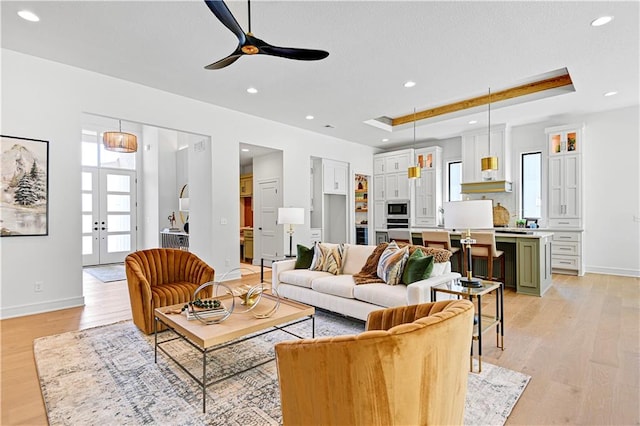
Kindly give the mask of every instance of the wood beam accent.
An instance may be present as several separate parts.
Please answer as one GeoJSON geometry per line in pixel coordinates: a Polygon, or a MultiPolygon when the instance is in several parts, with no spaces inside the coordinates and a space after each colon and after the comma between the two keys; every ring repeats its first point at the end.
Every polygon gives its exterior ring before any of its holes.
{"type": "Polygon", "coordinates": [[[417,121],[476,107],[488,104],[490,99],[492,103],[503,101],[510,99],[528,95],[539,92],[566,86],[573,84],[570,75],[566,74],[541,80],[510,88],[489,94],[445,105],[440,106],[393,118],[391,123],[393,127],[417,121]]]}

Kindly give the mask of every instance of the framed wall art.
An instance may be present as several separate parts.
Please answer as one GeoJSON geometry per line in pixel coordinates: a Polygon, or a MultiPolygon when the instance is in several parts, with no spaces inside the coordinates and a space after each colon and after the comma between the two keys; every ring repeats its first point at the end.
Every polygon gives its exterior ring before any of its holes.
{"type": "Polygon", "coordinates": [[[0,135],[0,153],[1,169],[0,192],[0,233],[1,237],[18,236],[44,236],[48,234],[48,141],[0,135]]]}

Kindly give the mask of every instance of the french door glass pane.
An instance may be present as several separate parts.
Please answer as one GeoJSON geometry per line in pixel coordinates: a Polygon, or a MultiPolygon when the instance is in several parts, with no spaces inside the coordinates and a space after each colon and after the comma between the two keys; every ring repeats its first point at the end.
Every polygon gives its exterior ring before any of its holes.
{"type": "Polygon", "coordinates": [[[82,233],[91,233],[92,231],[92,215],[83,214],[82,217],[82,233]]]}
{"type": "Polygon", "coordinates": [[[130,222],[131,220],[130,215],[111,215],[111,214],[107,216],[109,232],[129,232],[131,227],[130,226],[130,222]]]}
{"type": "Polygon", "coordinates": [[[125,175],[119,175],[107,174],[107,192],[130,192],[130,177],[125,175]]]}
{"type": "Polygon", "coordinates": [[[92,174],[87,172],[82,172],[82,191],[92,191],[92,174]]]}
{"type": "Polygon", "coordinates": [[[130,212],[130,195],[118,195],[109,194],[107,197],[107,212],[130,212]]]}
{"type": "Polygon", "coordinates": [[[92,204],[93,206],[92,199],[92,194],[90,193],[83,193],[82,196],[82,211],[85,212],[92,212],[92,204]]]}
{"type": "Polygon", "coordinates": [[[107,252],[111,253],[116,252],[130,251],[130,235],[129,234],[125,235],[109,235],[107,238],[107,252]]]}
{"type": "Polygon", "coordinates": [[[83,236],[82,239],[82,254],[85,255],[89,255],[93,253],[92,244],[93,237],[91,236],[83,236]]]}
{"type": "Polygon", "coordinates": [[[98,165],[98,150],[97,143],[93,142],[89,142],[83,141],[82,144],[82,165],[85,166],[94,166],[94,167],[98,165]]]}
{"type": "Polygon", "coordinates": [[[448,176],[449,174],[449,201],[461,201],[462,199],[461,189],[462,169],[462,162],[450,162],[449,165],[448,176]]]}

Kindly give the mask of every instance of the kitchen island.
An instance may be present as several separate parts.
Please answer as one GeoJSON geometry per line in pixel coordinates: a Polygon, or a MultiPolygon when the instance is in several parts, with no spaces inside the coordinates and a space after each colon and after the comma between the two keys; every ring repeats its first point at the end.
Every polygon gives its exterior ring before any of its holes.
{"type": "MultiPolygon", "coordinates": [[[[496,228],[496,248],[504,252],[505,260],[505,286],[515,289],[518,293],[538,296],[542,296],[551,285],[551,248],[553,232],[539,231],[518,228],[514,229],[496,228]]],[[[410,234],[412,243],[422,245],[422,228],[411,228],[406,231],[410,234]]],[[[388,241],[387,229],[376,229],[376,242],[388,241]]],[[[453,247],[460,247],[461,232],[451,231],[451,241],[453,247]]],[[[473,271],[486,275],[486,262],[474,262],[473,271]]],[[[454,263],[453,268],[460,271],[462,265],[458,265],[454,263]]]]}

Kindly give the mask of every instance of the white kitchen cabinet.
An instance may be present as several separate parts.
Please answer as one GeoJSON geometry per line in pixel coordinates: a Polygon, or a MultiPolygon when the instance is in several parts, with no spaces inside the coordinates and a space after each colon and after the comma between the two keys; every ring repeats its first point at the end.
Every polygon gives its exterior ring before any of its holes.
{"type": "Polygon", "coordinates": [[[582,207],[583,190],[582,177],[582,131],[580,126],[562,126],[545,129],[549,139],[548,195],[548,227],[553,228],[582,228],[582,207]]]}
{"type": "Polygon", "coordinates": [[[511,181],[511,180],[510,131],[506,124],[491,126],[491,139],[489,141],[487,128],[466,132],[462,134],[462,183],[474,183],[488,180],[505,181],[511,181]],[[498,170],[492,174],[490,179],[483,175],[481,168],[481,159],[491,155],[498,157],[498,170]]]}
{"type": "Polygon", "coordinates": [[[439,216],[439,210],[442,205],[442,149],[439,147],[434,147],[416,150],[416,156],[421,167],[421,178],[416,182],[415,195],[415,214],[413,224],[415,226],[435,226],[439,225],[438,214],[439,216]]]}
{"type": "MultiPolygon", "coordinates": [[[[412,152],[408,152],[402,151],[402,152],[389,156],[385,158],[385,164],[384,173],[395,173],[404,172],[406,173],[409,166],[412,162],[412,152]]],[[[414,151],[412,150],[405,150],[408,151],[414,151]]]]}
{"type": "Polygon", "coordinates": [[[407,169],[402,172],[396,173],[389,173],[384,175],[385,184],[384,185],[385,196],[386,200],[410,200],[410,179],[408,178],[407,169]]]}
{"type": "Polygon", "coordinates": [[[582,231],[554,231],[551,252],[553,273],[574,274],[581,276],[584,275],[583,259],[582,254],[583,246],[582,231]]]}
{"type": "Polygon", "coordinates": [[[348,165],[347,163],[332,160],[322,159],[323,177],[323,192],[326,194],[330,194],[347,195],[347,187],[348,165]]]}
{"type": "Polygon", "coordinates": [[[384,174],[385,170],[385,162],[386,158],[384,157],[374,157],[374,175],[377,175],[384,174]]]}
{"type": "Polygon", "coordinates": [[[385,179],[384,175],[374,175],[373,184],[374,182],[374,201],[382,200],[383,202],[385,199],[385,179]]]}
{"type": "Polygon", "coordinates": [[[374,229],[382,229],[386,227],[386,220],[385,201],[374,201],[374,229]]]}

